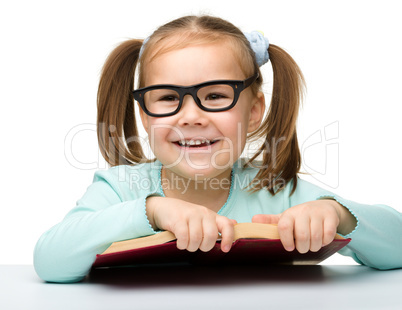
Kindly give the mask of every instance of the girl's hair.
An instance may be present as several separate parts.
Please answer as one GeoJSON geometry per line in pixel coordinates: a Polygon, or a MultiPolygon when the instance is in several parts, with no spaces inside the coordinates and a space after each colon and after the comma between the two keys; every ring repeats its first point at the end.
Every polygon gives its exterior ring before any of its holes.
{"type": "MultiPolygon", "coordinates": [[[[132,91],[134,87],[135,71],[139,66],[139,87],[144,87],[145,65],[159,55],[175,49],[183,48],[190,45],[221,42],[229,43],[235,52],[238,62],[246,77],[258,72],[260,77],[250,87],[254,94],[260,91],[263,80],[253,52],[248,41],[242,32],[232,24],[219,18],[208,16],[187,16],[175,20],[160,27],[152,34],[143,46],[143,40],[132,39],[124,42],[115,48],[109,56],[103,68],[98,89],[98,104],[97,127],[99,147],[103,156],[111,166],[149,162],[153,161],[146,158],[142,149],[136,124],[132,91]],[[141,58],[139,57],[142,45],[141,58]]],[[[283,189],[287,183],[293,181],[292,194],[297,187],[297,174],[300,168],[301,160],[296,131],[296,124],[300,102],[302,98],[304,86],[304,78],[297,64],[283,49],[271,44],[268,49],[269,56],[273,70],[273,87],[270,107],[266,117],[259,128],[248,137],[264,141],[252,158],[248,159],[245,165],[250,166],[255,164],[256,158],[262,154],[262,162],[259,166],[259,172],[251,183],[253,192],[265,187],[273,195],[283,189]]]]}

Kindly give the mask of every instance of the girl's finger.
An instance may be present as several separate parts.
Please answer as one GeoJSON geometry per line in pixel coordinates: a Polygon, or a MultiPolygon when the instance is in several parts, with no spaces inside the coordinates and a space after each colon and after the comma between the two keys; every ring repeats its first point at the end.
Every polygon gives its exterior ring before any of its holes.
{"type": "Polygon", "coordinates": [[[311,218],[310,231],[310,251],[315,252],[316,252],[321,249],[321,248],[323,244],[323,223],[322,219],[317,219],[313,218],[312,220],[311,218]]]}
{"type": "Polygon", "coordinates": [[[306,216],[299,216],[295,222],[294,229],[294,233],[296,249],[297,249],[299,253],[307,253],[310,248],[310,217],[306,216]]]}
{"type": "Polygon", "coordinates": [[[216,223],[218,230],[221,234],[221,250],[224,252],[229,252],[234,240],[234,225],[232,221],[225,217],[217,215],[216,219],[216,223]]]}
{"type": "Polygon", "coordinates": [[[188,224],[185,222],[183,222],[183,223],[175,225],[175,227],[173,231],[171,231],[175,234],[177,241],[177,248],[181,250],[183,250],[187,248],[188,247],[189,237],[188,224]]]}
{"type": "Polygon", "coordinates": [[[286,216],[282,216],[278,223],[278,232],[282,243],[286,251],[293,251],[295,247],[294,240],[294,221],[293,217],[284,215],[286,216]]]}
{"type": "Polygon", "coordinates": [[[219,236],[218,234],[218,230],[215,218],[204,218],[202,225],[203,229],[203,236],[202,241],[199,247],[200,250],[206,252],[211,250],[214,246],[219,236]]]}
{"type": "Polygon", "coordinates": [[[337,229],[337,220],[333,218],[327,218],[324,220],[323,235],[323,246],[327,245],[332,242],[335,237],[337,229]]]}
{"type": "Polygon", "coordinates": [[[188,228],[189,232],[189,239],[187,247],[187,250],[191,252],[195,252],[199,247],[202,241],[203,237],[203,235],[202,224],[200,220],[194,220],[189,222],[188,228]]]}

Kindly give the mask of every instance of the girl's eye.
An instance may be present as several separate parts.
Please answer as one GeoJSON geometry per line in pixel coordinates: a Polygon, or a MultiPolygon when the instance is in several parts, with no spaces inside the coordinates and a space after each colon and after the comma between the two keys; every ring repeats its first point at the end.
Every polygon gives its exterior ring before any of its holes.
{"type": "Polygon", "coordinates": [[[166,101],[170,102],[177,101],[180,99],[177,96],[173,95],[167,95],[162,97],[157,101],[166,101]]]}
{"type": "Polygon", "coordinates": [[[145,93],[144,97],[144,101],[145,101],[147,105],[154,104],[170,104],[175,103],[176,105],[179,101],[180,95],[176,92],[171,90],[163,89],[154,89],[145,93]]]}
{"type": "Polygon", "coordinates": [[[228,98],[224,95],[222,94],[212,93],[214,94],[210,94],[206,96],[205,100],[216,100],[228,98]]]}

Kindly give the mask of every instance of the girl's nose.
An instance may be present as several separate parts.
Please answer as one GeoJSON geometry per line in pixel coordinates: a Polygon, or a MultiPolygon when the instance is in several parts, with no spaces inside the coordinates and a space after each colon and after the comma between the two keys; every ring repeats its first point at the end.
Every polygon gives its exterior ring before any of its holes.
{"type": "Polygon", "coordinates": [[[178,113],[179,119],[179,125],[184,126],[191,126],[195,125],[200,126],[204,126],[208,124],[207,112],[200,109],[200,108],[197,104],[194,99],[191,95],[186,95],[183,99],[183,103],[181,108],[178,113]]]}

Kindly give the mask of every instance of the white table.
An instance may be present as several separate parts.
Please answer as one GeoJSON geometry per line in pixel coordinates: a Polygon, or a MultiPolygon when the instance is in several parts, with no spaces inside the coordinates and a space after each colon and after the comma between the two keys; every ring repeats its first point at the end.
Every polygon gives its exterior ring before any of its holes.
{"type": "Polygon", "coordinates": [[[402,309],[402,270],[379,271],[363,266],[352,265],[332,266],[325,265],[309,266],[284,266],[260,268],[256,267],[227,267],[223,268],[197,267],[132,268],[109,270],[100,270],[93,273],[83,282],[74,284],[64,284],[46,283],[39,279],[31,265],[0,265],[0,310],[19,309],[29,310],[40,309],[70,310],[86,309],[106,310],[123,309],[181,309],[192,310],[201,309],[205,310],[222,309],[337,309],[341,310],[348,309],[402,309]]]}

